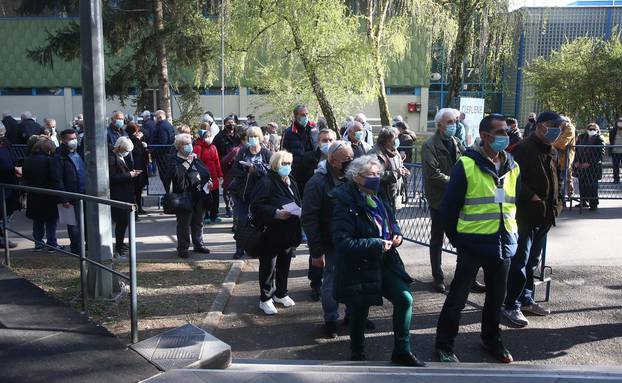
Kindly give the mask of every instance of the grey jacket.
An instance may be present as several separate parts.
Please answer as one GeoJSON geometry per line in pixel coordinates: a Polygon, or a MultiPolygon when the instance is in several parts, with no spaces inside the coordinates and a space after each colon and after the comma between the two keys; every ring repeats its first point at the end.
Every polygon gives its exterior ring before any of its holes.
{"type": "MultiPolygon", "coordinates": [[[[437,130],[434,135],[423,144],[422,151],[424,187],[424,192],[430,206],[435,209],[439,209],[448,183],[450,178],[451,171],[454,165],[449,152],[443,143],[439,130],[437,130]]],[[[457,161],[465,150],[464,146],[454,137],[450,137],[453,141],[456,152],[456,159],[457,161]]]]}
{"type": "Polygon", "coordinates": [[[381,188],[385,195],[391,208],[393,209],[393,213],[396,214],[396,202],[399,197],[399,193],[401,189],[404,180],[399,170],[403,167],[403,162],[399,153],[395,156],[391,158],[387,156],[381,148],[376,144],[368,154],[375,154],[386,169],[381,177],[381,188]],[[387,164],[387,160],[391,162],[391,164],[387,164]],[[388,169],[392,167],[392,171],[388,169]]]}

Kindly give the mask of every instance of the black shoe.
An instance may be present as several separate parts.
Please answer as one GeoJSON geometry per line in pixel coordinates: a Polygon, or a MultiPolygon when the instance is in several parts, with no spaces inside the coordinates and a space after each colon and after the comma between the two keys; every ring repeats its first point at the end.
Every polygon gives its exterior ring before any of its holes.
{"type": "Polygon", "coordinates": [[[596,206],[590,206],[589,209],[591,211],[595,211],[599,208],[596,206]]]}
{"type": "Polygon", "coordinates": [[[244,250],[236,250],[236,251],[233,256],[233,259],[238,260],[238,259],[242,259],[244,255],[244,250]]]}
{"type": "Polygon", "coordinates": [[[426,367],[426,364],[418,359],[415,355],[411,353],[397,354],[393,353],[391,357],[391,362],[398,365],[409,367],[426,367]]]}
{"type": "Polygon", "coordinates": [[[513,362],[513,358],[509,351],[504,346],[501,342],[494,344],[490,344],[482,343],[482,347],[496,359],[501,362],[508,364],[513,362]]]}
{"type": "Polygon", "coordinates": [[[141,215],[145,215],[148,214],[146,211],[141,208],[140,207],[137,211],[137,214],[141,215]]]}
{"type": "Polygon", "coordinates": [[[185,258],[183,259],[189,258],[189,252],[187,251],[178,251],[178,256],[181,258],[185,258]]]}
{"type": "Polygon", "coordinates": [[[207,247],[201,246],[195,246],[193,249],[193,251],[198,253],[209,254],[210,252],[210,251],[207,247]]]}
{"type": "Polygon", "coordinates": [[[123,245],[116,245],[115,248],[115,253],[117,256],[118,257],[127,257],[128,251],[127,246],[123,245]]]}
{"type": "Polygon", "coordinates": [[[475,293],[485,293],[486,289],[486,286],[476,280],[475,280],[471,288],[471,291],[475,293]]]}
{"type": "Polygon", "coordinates": [[[445,293],[446,291],[446,287],[442,281],[434,281],[433,284],[434,289],[439,293],[445,293]]]}
{"type": "Polygon", "coordinates": [[[457,357],[453,352],[454,351],[449,351],[436,348],[435,353],[440,363],[459,363],[459,359],[457,357]]]}
{"type": "MultiPolygon", "coordinates": [[[[376,329],[376,327],[375,325],[371,320],[367,319],[366,322],[366,330],[368,331],[372,331],[376,329]]],[[[349,325],[349,317],[347,316],[345,316],[343,322],[343,326],[348,327],[349,325]]]]}
{"type": "Polygon", "coordinates": [[[324,327],[324,332],[326,337],[330,339],[333,339],[338,337],[337,324],[335,321],[326,321],[324,327]]]}
{"type": "Polygon", "coordinates": [[[320,288],[316,287],[312,287],[311,292],[311,297],[312,301],[316,301],[314,302],[320,301],[321,296],[321,292],[320,288]]]}
{"type": "Polygon", "coordinates": [[[352,352],[351,355],[350,360],[353,361],[366,361],[366,356],[364,352],[352,352]]]}

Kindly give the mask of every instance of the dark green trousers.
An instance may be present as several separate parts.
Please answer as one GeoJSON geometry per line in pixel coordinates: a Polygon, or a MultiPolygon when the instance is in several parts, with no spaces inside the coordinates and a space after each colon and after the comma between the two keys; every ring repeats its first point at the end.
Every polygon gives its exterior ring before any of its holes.
{"type": "MultiPolygon", "coordinates": [[[[413,298],[408,285],[394,273],[388,270],[383,270],[383,296],[393,304],[393,311],[394,353],[399,354],[407,353],[411,352],[409,337],[410,326],[411,328],[413,298]]],[[[352,352],[363,352],[365,339],[364,334],[370,306],[366,305],[349,305],[350,312],[349,319],[349,326],[352,352]]]]}

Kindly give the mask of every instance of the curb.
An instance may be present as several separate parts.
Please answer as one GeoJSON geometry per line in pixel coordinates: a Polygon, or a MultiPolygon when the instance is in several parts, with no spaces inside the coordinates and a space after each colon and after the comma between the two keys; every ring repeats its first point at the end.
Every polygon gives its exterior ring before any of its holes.
{"type": "Polygon", "coordinates": [[[203,320],[200,327],[211,334],[217,327],[223,314],[225,308],[232,294],[232,292],[238,280],[246,261],[233,261],[230,269],[222,284],[221,290],[216,297],[209,311],[203,320]]]}

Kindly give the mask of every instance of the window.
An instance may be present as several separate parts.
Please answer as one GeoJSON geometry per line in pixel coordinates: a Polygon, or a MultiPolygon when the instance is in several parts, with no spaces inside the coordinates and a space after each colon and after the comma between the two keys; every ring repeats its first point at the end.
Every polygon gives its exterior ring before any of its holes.
{"type": "Polygon", "coordinates": [[[38,95],[51,96],[63,96],[64,94],[64,89],[62,88],[35,88],[35,90],[34,94],[38,95]]]}
{"type": "Polygon", "coordinates": [[[33,95],[33,89],[31,88],[4,88],[0,89],[0,94],[4,96],[29,96],[33,95]]]}

